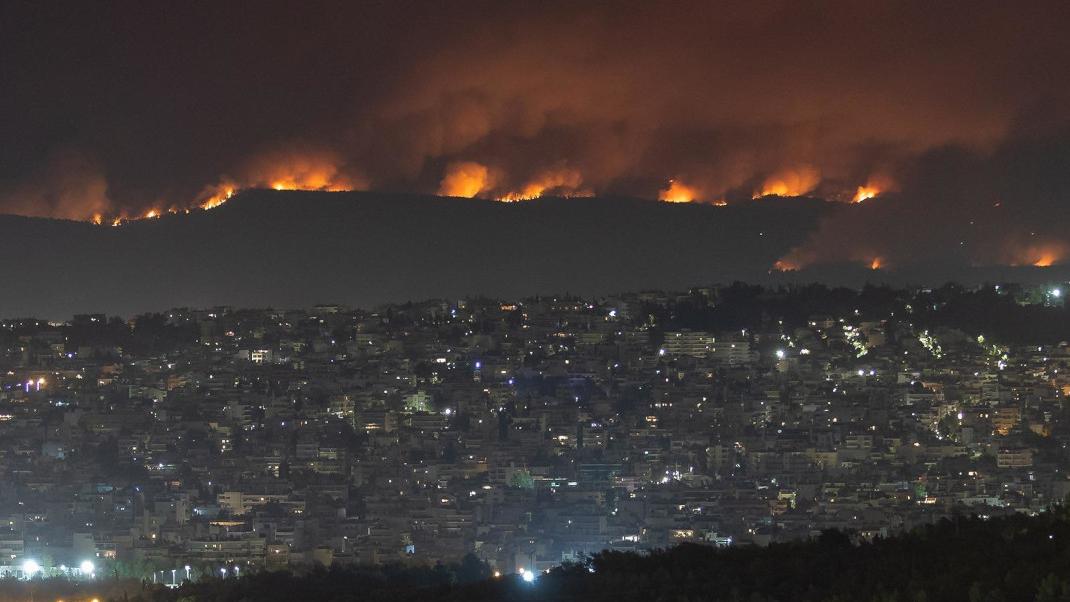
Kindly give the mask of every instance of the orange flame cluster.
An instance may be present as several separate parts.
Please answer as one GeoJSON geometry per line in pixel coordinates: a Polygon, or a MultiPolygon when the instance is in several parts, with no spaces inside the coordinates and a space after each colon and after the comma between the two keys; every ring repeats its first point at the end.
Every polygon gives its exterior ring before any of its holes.
{"type": "Polygon", "coordinates": [[[699,191],[695,188],[687,185],[680,181],[675,179],[670,181],[667,188],[660,191],[659,196],[660,201],[672,203],[689,203],[695,201],[699,195],[699,191]]]}
{"type": "Polygon", "coordinates": [[[172,205],[165,209],[154,207],[138,215],[131,215],[125,212],[109,217],[99,213],[92,216],[91,222],[100,226],[106,222],[116,227],[127,222],[161,217],[165,213],[188,213],[193,208],[208,210],[221,206],[234,196],[240,189],[259,188],[270,188],[277,190],[342,191],[366,188],[366,184],[342,173],[339,163],[332,155],[320,153],[276,153],[261,156],[247,164],[243,171],[244,177],[236,179],[224,176],[217,184],[206,187],[194,202],[172,205]]]}
{"type": "Polygon", "coordinates": [[[881,191],[877,188],[872,186],[867,185],[865,186],[859,186],[852,200],[853,203],[859,203],[869,199],[871,199],[879,195],[881,191]]]}
{"type": "Polygon", "coordinates": [[[203,200],[199,203],[200,208],[207,210],[215,208],[223,204],[231,198],[236,192],[236,186],[230,182],[217,185],[207,198],[203,200]]]}
{"type": "Polygon", "coordinates": [[[252,166],[253,176],[248,178],[245,187],[269,187],[275,190],[340,191],[352,190],[364,186],[356,183],[342,173],[338,160],[330,154],[310,153],[308,154],[290,154],[275,156],[268,156],[252,166]]]}
{"type": "Polygon", "coordinates": [[[556,193],[565,196],[588,196],[592,193],[579,190],[583,180],[579,171],[569,168],[558,168],[542,172],[522,187],[519,191],[510,192],[496,199],[503,202],[512,202],[536,199],[548,193],[556,193]]]}
{"type": "Polygon", "coordinates": [[[851,200],[854,203],[859,203],[876,197],[882,194],[896,189],[895,183],[889,176],[883,173],[878,173],[870,176],[864,185],[858,186],[851,200]]]}
{"type": "Polygon", "coordinates": [[[815,168],[808,166],[802,166],[780,171],[765,179],[759,190],[754,193],[753,198],[759,198],[767,196],[778,196],[787,197],[804,195],[814,190],[821,181],[820,172],[815,168]]]}
{"type": "Polygon", "coordinates": [[[1070,252],[1070,245],[1060,242],[1046,242],[1035,244],[1027,244],[1012,250],[1006,260],[1010,266],[1017,266],[1050,267],[1062,263],[1070,252]]]}
{"type": "Polygon", "coordinates": [[[883,265],[883,261],[880,257],[876,257],[872,259],[869,265],[870,269],[875,271],[882,269],[883,265]]]}
{"type": "Polygon", "coordinates": [[[786,259],[780,259],[775,262],[773,268],[775,271],[782,272],[790,272],[797,271],[801,268],[798,264],[786,259]]]}
{"type": "Polygon", "coordinates": [[[473,198],[481,192],[492,187],[493,183],[490,170],[483,164],[472,161],[451,163],[447,168],[446,173],[440,183],[438,194],[442,196],[473,198]]]}

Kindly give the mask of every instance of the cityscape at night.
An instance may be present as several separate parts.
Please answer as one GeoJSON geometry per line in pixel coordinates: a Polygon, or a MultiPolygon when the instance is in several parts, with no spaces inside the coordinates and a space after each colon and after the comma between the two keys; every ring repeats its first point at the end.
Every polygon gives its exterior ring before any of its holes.
{"type": "Polygon", "coordinates": [[[318,565],[443,565],[468,559],[491,575],[534,575],[606,550],[636,552],[689,542],[718,547],[757,546],[804,540],[836,528],[859,541],[874,540],[958,514],[1036,516],[1070,494],[1070,475],[1064,470],[1070,439],[1070,321],[1061,282],[1040,286],[831,289],[821,285],[770,289],[739,284],[677,292],[647,291],[593,299],[562,297],[411,302],[364,309],[322,304],[305,310],[181,309],[124,319],[89,313],[61,322],[26,319],[1,321],[3,375],[0,396],[4,514],[0,553],[13,577],[138,578],[169,586],[194,580],[318,565]]]}
{"type": "Polygon", "coordinates": [[[1060,1],[933,3],[907,0],[792,2],[418,0],[161,2],[0,0],[0,543],[0,602],[391,601],[1053,602],[1070,600],[1070,73],[1070,4],[1060,1]]]}

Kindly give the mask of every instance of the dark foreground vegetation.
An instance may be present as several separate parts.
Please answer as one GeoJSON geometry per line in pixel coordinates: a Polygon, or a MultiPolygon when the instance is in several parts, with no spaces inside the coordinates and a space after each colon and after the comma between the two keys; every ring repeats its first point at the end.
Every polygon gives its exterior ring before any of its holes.
{"type": "MultiPolygon", "coordinates": [[[[214,601],[294,602],[299,601],[410,601],[414,602],[511,600],[522,601],[700,601],[902,601],[993,602],[1070,600],[1070,511],[1061,508],[1036,517],[1014,516],[984,520],[976,517],[953,518],[897,536],[859,544],[840,532],[827,532],[812,541],[772,545],[768,547],[716,549],[697,545],[684,545],[646,555],[606,552],[591,557],[587,563],[561,567],[527,584],[516,576],[492,577],[488,568],[471,557],[461,564],[426,568],[384,567],[379,568],[319,569],[300,574],[262,573],[229,580],[211,579],[185,585],[175,591],[149,585],[113,598],[157,602],[214,601]]],[[[25,599],[26,584],[6,583],[0,599],[25,599]]],[[[42,582],[35,585],[35,599],[55,599],[58,585],[42,582]]]]}

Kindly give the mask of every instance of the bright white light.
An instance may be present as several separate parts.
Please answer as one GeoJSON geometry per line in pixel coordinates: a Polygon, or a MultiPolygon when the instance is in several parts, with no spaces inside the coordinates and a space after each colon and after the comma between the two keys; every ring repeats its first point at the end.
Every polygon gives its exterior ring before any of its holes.
{"type": "Polygon", "coordinates": [[[784,359],[785,355],[785,353],[783,349],[780,349],[776,350],[776,357],[779,359],[784,359]]]}
{"type": "Polygon", "coordinates": [[[527,569],[522,569],[521,576],[524,582],[530,583],[535,580],[535,576],[533,572],[527,569]]]}
{"type": "Polygon", "coordinates": [[[83,575],[87,575],[91,574],[95,571],[95,567],[93,562],[89,560],[83,560],[80,565],[80,569],[83,575]]]}
{"type": "Polygon", "coordinates": [[[30,578],[39,571],[41,567],[36,561],[31,559],[24,561],[21,568],[27,578],[30,578]]]}
{"type": "Polygon", "coordinates": [[[1057,288],[1051,290],[1051,295],[1056,298],[1057,298],[1061,297],[1061,293],[1062,293],[1061,289],[1057,288]]]}

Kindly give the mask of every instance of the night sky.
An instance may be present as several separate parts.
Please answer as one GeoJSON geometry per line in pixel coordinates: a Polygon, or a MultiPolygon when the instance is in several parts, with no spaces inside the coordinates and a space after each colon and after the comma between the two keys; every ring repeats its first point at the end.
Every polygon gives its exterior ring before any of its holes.
{"type": "Polygon", "coordinates": [[[845,211],[830,211],[776,264],[783,270],[836,261],[893,267],[939,260],[971,265],[1056,265],[1070,258],[1070,2],[752,2],[733,4],[674,2],[50,2],[2,0],[0,15],[0,212],[88,220],[198,206],[230,189],[265,188],[384,191],[516,199],[537,196],[617,196],[727,204],[756,203],[761,195],[810,196],[843,203],[873,195],[845,211]]]}

